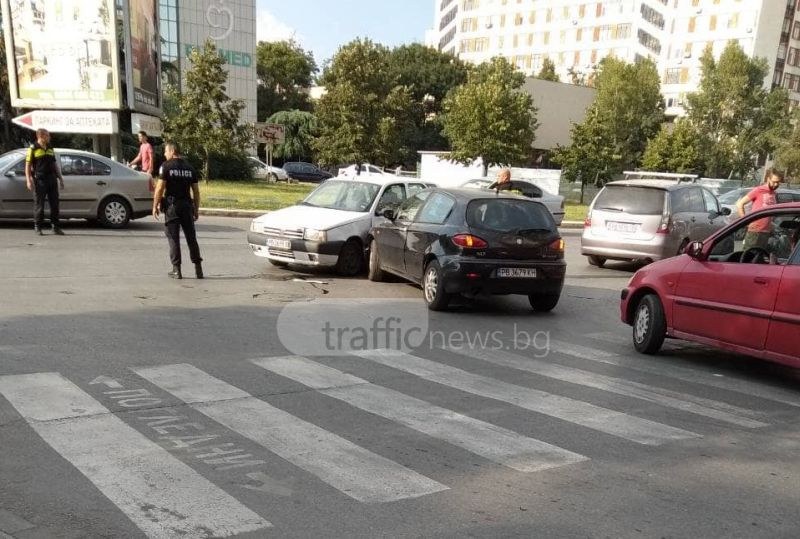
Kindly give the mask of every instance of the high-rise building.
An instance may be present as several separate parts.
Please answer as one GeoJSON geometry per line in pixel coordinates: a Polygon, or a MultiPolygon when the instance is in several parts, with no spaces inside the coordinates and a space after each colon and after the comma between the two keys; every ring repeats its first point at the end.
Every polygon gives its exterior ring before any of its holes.
{"type": "Polygon", "coordinates": [[[255,0],[159,0],[159,13],[162,50],[162,63],[170,62],[181,76],[191,67],[188,56],[195,47],[202,47],[207,39],[211,39],[216,45],[226,62],[228,73],[227,93],[231,98],[244,100],[246,107],[242,113],[242,121],[255,122],[257,109],[256,98],[256,9],[255,0]]]}
{"type": "Polygon", "coordinates": [[[748,56],[767,58],[770,71],[764,83],[787,86],[796,105],[800,100],[800,0],[439,0],[434,0],[435,26],[427,35],[428,45],[453,53],[470,62],[479,63],[495,56],[504,56],[526,74],[533,75],[539,71],[545,58],[553,60],[562,82],[588,81],[601,58],[611,55],[630,62],[645,58],[652,58],[658,66],[668,115],[681,115],[686,94],[697,90],[701,75],[699,58],[709,44],[717,58],[730,40],[738,41],[748,56]]]}

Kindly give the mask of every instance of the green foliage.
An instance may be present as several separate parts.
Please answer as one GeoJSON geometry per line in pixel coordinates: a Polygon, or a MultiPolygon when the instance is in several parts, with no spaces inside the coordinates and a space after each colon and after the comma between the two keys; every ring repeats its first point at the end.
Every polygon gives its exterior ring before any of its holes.
{"type": "Polygon", "coordinates": [[[757,168],[759,160],[774,150],[781,139],[789,134],[791,129],[786,111],[788,107],[788,96],[782,88],[767,92],[763,85],[769,69],[766,60],[749,58],[736,41],[730,41],[717,62],[714,58],[711,48],[707,47],[701,59],[702,78],[698,92],[688,96],[688,116],[699,136],[704,174],[711,177],[735,177],[744,178],[757,168]]]}
{"type": "Polygon", "coordinates": [[[469,164],[478,158],[482,158],[485,174],[489,165],[508,164],[524,161],[530,156],[537,126],[535,105],[531,96],[520,90],[525,80],[524,75],[517,71],[505,58],[497,57],[476,67],[470,74],[465,84],[452,90],[444,100],[443,129],[452,146],[451,158],[456,161],[469,164]]]}
{"type": "Polygon", "coordinates": [[[613,57],[607,57],[600,62],[594,81],[597,94],[584,122],[573,126],[571,146],[558,147],[553,160],[561,165],[565,178],[571,181],[580,181],[584,184],[594,181],[601,183],[628,169],[637,167],[641,161],[648,140],[657,134],[663,121],[663,99],[660,92],[660,81],[655,64],[650,59],[630,64],[613,57]]]}
{"type": "Polygon", "coordinates": [[[556,67],[554,62],[549,58],[545,58],[542,64],[541,70],[539,72],[536,76],[536,78],[548,81],[556,82],[560,82],[560,78],[558,76],[556,72],[556,67]]]}
{"type": "Polygon", "coordinates": [[[260,122],[277,112],[288,110],[299,110],[308,111],[312,109],[306,90],[311,85],[318,68],[311,52],[305,51],[294,40],[275,42],[259,42],[256,51],[257,74],[258,78],[257,95],[258,109],[257,116],[260,122]]]}
{"type": "Polygon", "coordinates": [[[290,110],[277,112],[268,118],[269,122],[283,125],[285,129],[285,143],[274,146],[273,155],[277,158],[286,161],[312,161],[313,151],[313,140],[318,130],[317,120],[313,113],[297,110],[290,110]]]}
{"type": "Polygon", "coordinates": [[[421,105],[415,102],[410,88],[398,84],[398,77],[391,74],[390,50],[367,39],[358,39],[340,48],[323,74],[321,81],[326,87],[327,93],[320,99],[316,109],[320,133],[314,144],[317,159],[324,164],[371,162],[382,166],[391,166],[415,157],[408,139],[415,127],[414,120],[420,113],[421,105]]]}
{"type": "Polygon", "coordinates": [[[642,160],[642,167],[647,170],[663,172],[690,173],[698,173],[702,166],[700,149],[696,132],[689,121],[685,119],[680,119],[672,126],[664,125],[656,136],[649,141],[642,160]]]}
{"type": "Polygon", "coordinates": [[[792,130],[789,136],[779,143],[775,152],[775,162],[778,167],[786,171],[787,175],[792,181],[796,181],[800,180],[800,107],[796,107],[792,112],[791,119],[792,130]]]}
{"type": "Polygon", "coordinates": [[[182,94],[176,95],[174,87],[167,99],[174,102],[174,110],[167,111],[164,118],[164,140],[177,142],[187,156],[197,158],[202,164],[202,175],[207,181],[210,176],[209,163],[212,156],[242,156],[253,143],[253,130],[251,125],[240,123],[240,114],[245,106],[243,100],[232,100],[226,93],[227,73],[224,68],[224,61],[218,53],[213,41],[207,40],[202,51],[194,50],[189,57],[192,67],[186,72],[186,80],[182,94]]]}

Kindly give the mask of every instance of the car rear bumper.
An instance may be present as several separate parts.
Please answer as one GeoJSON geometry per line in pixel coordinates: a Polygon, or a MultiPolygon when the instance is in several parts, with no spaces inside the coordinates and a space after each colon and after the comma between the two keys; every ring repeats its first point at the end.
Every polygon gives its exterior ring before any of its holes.
{"type": "Polygon", "coordinates": [[[519,294],[523,295],[538,294],[550,295],[561,293],[565,276],[566,264],[563,260],[553,261],[527,261],[498,259],[488,260],[476,260],[472,258],[455,257],[441,260],[446,293],[503,295],[508,294],[519,294]],[[521,278],[497,277],[498,268],[536,269],[536,278],[521,278]]]}
{"type": "Polygon", "coordinates": [[[257,256],[280,262],[309,266],[335,266],[338,260],[338,255],[344,243],[344,241],[314,242],[298,239],[277,238],[290,242],[290,249],[280,249],[267,246],[267,239],[272,237],[262,233],[248,232],[247,240],[252,252],[257,256]]]}
{"type": "Polygon", "coordinates": [[[594,235],[585,229],[581,239],[581,255],[595,255],[610,259],[633,260],[648,259],[654,261],[660,260],[675,255],[675,251],[668,253],[669,248],[663,235],[655,235],[651,240],[622,240],[618,238],[605,238],[594,235]]]}

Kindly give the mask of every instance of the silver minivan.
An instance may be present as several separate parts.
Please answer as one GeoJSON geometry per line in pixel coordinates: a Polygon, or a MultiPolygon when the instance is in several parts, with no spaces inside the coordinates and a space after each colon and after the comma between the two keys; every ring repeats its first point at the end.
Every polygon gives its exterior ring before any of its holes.
{"type": "Polygon", "coordinates": [[[731,210],[721,207],[715,195],[709,190],[694,183],[678,182],[671,180],[626,180],[608,183],[596,196],[588,211],[581,240],[581,253],[586,256],[591,265],[601,266],[608,260],[634,261],[648,263],[680,254],[690,242],[703,240],[727,224],[725,217],[731,210]]]}

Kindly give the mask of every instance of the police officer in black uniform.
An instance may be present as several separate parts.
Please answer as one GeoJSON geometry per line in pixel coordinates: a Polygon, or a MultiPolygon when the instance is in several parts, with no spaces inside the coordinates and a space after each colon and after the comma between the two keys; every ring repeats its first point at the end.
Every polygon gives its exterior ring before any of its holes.
{"type": "Polygon", "coordinates": [[[196,278],[203,279],[203,273],[199,246],[197,242],[194,223],[199,217],[200,198],[197,174],[194,168],[180,156],[177,144],[168,141],[164,149],[165,161],[160,168],[160,177],[156,186],[152,213],[157,220],[161,212],[164,213],[167,237],[169,242],[172,270],[168,275],[173,278],[182,279],[181,266],[180,232],[182,228],[189,248],[191,261],[195,264],[196,278]]]}
{"type": "Polygon", "coordinates": [[[42,235],[42,227],[44,219],[44,205],[46,200],[49,204],[50,210],[50,221],[54,234],[59,235],[64,234],[60,227],[59,216],[59,188],[64,189],[63,178],[57,163],[57,159],[54,150],[49,147],[50,135],[46,129],[38,129],[36,133],[37,141],[31,145],[27,152],[25,170],[28,190],[34,192],[34,228],[36,234],[42,235]]]}

